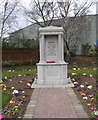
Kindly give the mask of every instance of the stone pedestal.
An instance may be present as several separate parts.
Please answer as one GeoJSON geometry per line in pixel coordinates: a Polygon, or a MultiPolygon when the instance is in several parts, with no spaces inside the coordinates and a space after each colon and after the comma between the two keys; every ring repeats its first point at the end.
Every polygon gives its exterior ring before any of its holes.
{"type": "Polygon", "coordinates": [[[38,64],[37,62],[37,68],[38,76],[36,82],[36,84],[41,85],[64,85],[69,83],[70,82],[68,78],[67,77],[67,64],[69,64],[64,61],[64,48],[63,41],[64,43],[63,38],[63,29],[62,27],[48,26],[50,27],[39,28],[40,40],[39,39],[40,45],[40,60],[38,64]]]}
{"type": "Polygon", "coordinates": [[[45,63],[38,63],[37,65],[38,71],[38,75],[37,84],[52,85],[61,85],[68,84],[67,73],[67,63],[50,63],[52,64],[48,63],[43,64],[45,63]]]}

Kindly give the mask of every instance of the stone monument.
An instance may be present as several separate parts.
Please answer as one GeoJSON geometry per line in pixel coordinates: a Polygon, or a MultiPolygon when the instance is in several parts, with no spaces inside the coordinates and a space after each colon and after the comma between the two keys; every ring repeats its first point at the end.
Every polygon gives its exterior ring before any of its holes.
{"type": "Polygon", "coordinates": [[[49,27],[39,28],[39,34],[40,40],[39,38],[40,46],[40,60],[38,64],[37,62],[37,73],[38,75],[36,80],[36,84],[39,85],[51,85],[49,86],[53,85],[55,86],[56,85],[64,85],[69,83],[69,79],[67,77],[67,64],[69,64],[64,61],[64,46],[63,41],[64,43],[63,38],[63,28],[61,27],[51,26],[47,26],[49,27]]]}

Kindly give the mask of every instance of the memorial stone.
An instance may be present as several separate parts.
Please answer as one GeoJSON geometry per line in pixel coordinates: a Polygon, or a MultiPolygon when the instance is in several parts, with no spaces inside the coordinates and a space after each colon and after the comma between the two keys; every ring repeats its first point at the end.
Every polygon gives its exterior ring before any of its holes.
{"type": "Polygon", "coordinates": [[[67,77],[67,64],[69,64],[64,61],[64,49],[63,32],[63,28],[61,27],[51,26],[47,26],[49,27],[39,28],[39,34],[40,40],[39,38],[40,46],[40,60],[38,64],[37,62],[37,68],[38,78],[37,76],[36,84],[41,85],[63,85],[68,84],[69,80],[67,77]]]}

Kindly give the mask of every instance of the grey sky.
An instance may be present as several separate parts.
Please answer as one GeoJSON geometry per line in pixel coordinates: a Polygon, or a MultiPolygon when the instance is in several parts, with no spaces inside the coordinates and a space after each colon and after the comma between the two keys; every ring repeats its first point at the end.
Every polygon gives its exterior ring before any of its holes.
{"type": "MultiPolygon", "coordinates": [[[[19,28],[21,28],[26,26],[31,23],[28,23],[28,21],[26,20],[25,16],[23,17],[23,16],[19,16],[19,25],[18,26],[19,26],[19,28]],[[21,18],[21,19],[20,19],[21,18]],[[21,20],[21,21],[20,21],[21,20]]],[[[31,0],[21,0],[21,4],[26,7],[29,8],[29,7],[31,0]]],[[[96,14],[96,5],[94,5],[90,9],[91,12],[89,14],[96,14]]],[[[85,1],[85,0],[80,0],[80,1],[85,1]]],[[[88,1],[92,1],[92,0],[88,0],[88,1]]],[[[51,0],[48,0],[48,1],[51,1],[51,0]]],[[[57,1],[57,0],[54,0],[54,1],[57,1]]],[[[41,0],[38,0],[41,1],[41,0]]],[[[61,1],[61,0],[60,1],[61,1]]],[[[64,1],[64,0],[63,0],[64,1]]]]}
{"type": "MultiPolygon", "coordinates": [[[[26,16],[23,16],[23,12],[21,11],[18,13],[18,24],[14,31],[25,27],[28,26],[29,24],[32,24],[27,21],[26,16]]],[[[30,5],[31,0],[20,0],[20,4],[23,5],[25,7],[29,8],[29,5],[30,5]]],[[[96,5],[94,5],[91,7],[91,13],[90,14],[96,14],[96,5]]],[[[79,0],[79,1],[85,1],[85,0],[79,0]]],[[[53,1],[53,0],[48,0],[48,1],[53,1]]],[[[59,0],[54,0],[54,1],[59,1],[59,0]]],[[[43,0],[39,0],[39,1],[43,1],[43,0]]],[[[91,0],[88,0],[88,1],[91,1],[91,0]]],[[[62,0],[60,0],[61,2],[62,0]]],[[[94,0],[95,2],[96,0],[94,0]]],[[[12,0],[13,1],[13,0],[12,0]]],[[[32,0],[33,1],[33,0],[32,0]]],[[[63,0],[64,1],[64,0],[63,0]]]]}

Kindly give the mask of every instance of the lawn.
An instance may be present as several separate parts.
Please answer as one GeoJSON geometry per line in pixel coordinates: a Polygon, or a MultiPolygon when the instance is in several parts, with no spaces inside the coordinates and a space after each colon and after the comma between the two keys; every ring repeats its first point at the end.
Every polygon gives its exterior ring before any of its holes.
{"type": "Polygon", "coordinates": [[[30,74],[30,75],[34,74],[32,75],[36,74],[36,69],[34,68],[35,69],[23,70],[16,70],[12,71],[8,70],[10,71],[6,70],[8,71],[2,73],[2,77],[4,78],[5,77],[9,77],[15,75],[23,75],[30,74]]]}
{"type": "MultiPolygon", "coordinates": [[[[31,69],[27,70],[15,70],[14,72],[12,71],[8,72],[10,71],[7,71],[2,73],[2,77],[9,77],[13,75],[21,75],[30,74],[30,75],[34,74],[32,75],[36,74],[36,69],[31,69]]],[[[93,74],[91,75],[96,75],[96,70],[75,70],[69,69],[68,72],[70,74],[74,73],[78,74],[83,75],[83,73],[86,73],[88,75],[93,74]]]]}
{"type": "Polygon", "coordinates": [[[2,102],[0,102],[0,109],[3,108],[4,108],[4,107],[8,102],[11,98],[12,96],[13,95],[0,91],[0,98],[2,98],[2,102]]]}
{"type": "Polygon", "coordinates": [[[71,74],[74,73],[82,75],[85,73],[88,75],[93,74],[91,75],[96,75],[96,70],[73,70],[69,69],[68,72],[69,73],[71,74]]]}

